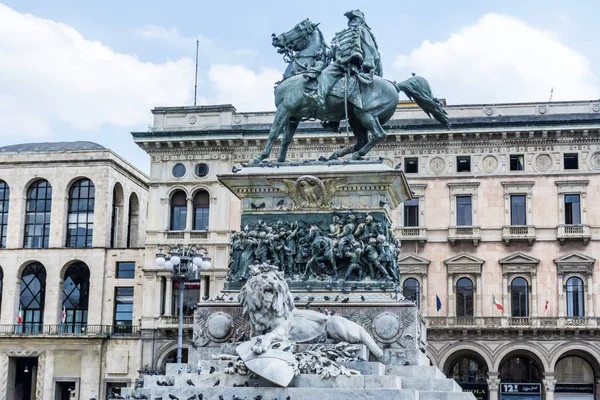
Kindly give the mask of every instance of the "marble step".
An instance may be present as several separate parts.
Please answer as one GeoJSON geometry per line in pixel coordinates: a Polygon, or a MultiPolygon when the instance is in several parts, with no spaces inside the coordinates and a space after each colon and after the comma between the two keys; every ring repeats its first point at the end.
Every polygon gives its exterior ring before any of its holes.
{"type": "MultiPolygon", "coordinates": [[[[405,389],[395,389],[365,388],[361,389],[351,388],[298,388],[294,387],[288,388],[220,388],[188,388],[176,390],[165,388],[141,389],[141,393],[147,395],[149,400],[186,400],[195,395],[195,400],[199,400],[197,395],[202,394],[203,400],[231,400],[236,399],[257,400],[259,395],[262,400],[360,400],[366,399],[405,400],[421,400],[417,391],[405,389]],[[176,399],[168,396],[175,395],[176,399]]],[[[460,400],[458,399],[446,399],[450,400],[460,400]]]]}
{"type": "Polygon", "coordinates": [[[452,379],[442,379],[420,378],[401,378],[402,388],[407,389],[413,389],[421,391],[431,391],[438,392],[436,391],[453,392],[462,392],[461,387],[452,379]]]}
{"type": "Polygon", "coordinates": [[[439,368],[432,366],[399,366],[388,365],[386,368],[386,375],[394,375],[399,376],[403,378],[427,378],[442,379],[446,379],[446,377],[439,368]]]}
{"type": "Polygon", "coordinates": [[[467,392],[456,392],[434,391],[421,391],[419,394],[419,400],[475,400],[473,393],[467,392]]]}
{"type": "Polygon", "coordinates": [[[401,378],[396,376],[359,375],[349,376],[338,376],[334,378],[322,379],[320,375],[302,375],[295,376],[289,387],[319,388],[368,389],[401,389],[401,378]]]}

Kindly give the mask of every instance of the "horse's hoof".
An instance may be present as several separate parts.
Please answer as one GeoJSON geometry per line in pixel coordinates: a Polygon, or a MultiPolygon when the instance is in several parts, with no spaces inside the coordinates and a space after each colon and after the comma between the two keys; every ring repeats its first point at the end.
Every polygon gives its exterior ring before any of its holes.
{"type": "Polygon", "coordinates": [[[339,154],[338,156],[337,152],[333,153],[329,158],[329,160],[337,160],[339,158],[339,154]]]}
{"type": "Polygon", "coordinates": [[[351,160],[361,160],[363,159],[361,155],[357,152],[355,152],[356,153],[353,153],[351,158],[353,159],[351,160]]]}

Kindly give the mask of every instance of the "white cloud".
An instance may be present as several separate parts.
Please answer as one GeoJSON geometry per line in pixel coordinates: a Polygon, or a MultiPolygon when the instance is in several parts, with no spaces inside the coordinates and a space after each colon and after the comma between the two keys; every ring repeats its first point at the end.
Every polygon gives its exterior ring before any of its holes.
{"type": "Polygon", "coordinates": [[[263,68],[257,73],[250,69],[241,65],[216,64],[211,66],[209,71],[208,76],[215,90],[215,96],[209,100],[214,103],[228,103],[232,104],[240,111],[266,111],[275,109],[274,102],[274,83],[282,78],[281,71],[271,68],[263,68]]]}
{"type": "Polygon", "coordinates": [[[133,55],[116,53],[100,42],[87,40],[70,26],[27,14],[20,13],[0,4],[0,90],[0,135],[39,137],[51,132],[53,122],[59,121],[80,130],[96,130],[104,124],[112,124],[124,128],[148,124],[151,120],[150,108],[160,105],[181,105],[189,102],[193,87],[194,62],[190,57],[158,64],[143,62],[133,55]]]}
{"type": "Polygon", "coordinates": [[[413,71],[429,80],[436,96],[446,98],[449,104],[491,102],[547,101],[554,87],[553,100],[571,100],[596,99],[600,97],[600,84],[593,72],[587,58],[558,41],[554,33],[538,30],[515,18],[496,14],[489,14],[482,17],[476,24],[469,26],[454,34],[444,42],[433,43],[426,41],[408,55],[398,55],[394,62],[394,68],[408,73],[413,71]]]}

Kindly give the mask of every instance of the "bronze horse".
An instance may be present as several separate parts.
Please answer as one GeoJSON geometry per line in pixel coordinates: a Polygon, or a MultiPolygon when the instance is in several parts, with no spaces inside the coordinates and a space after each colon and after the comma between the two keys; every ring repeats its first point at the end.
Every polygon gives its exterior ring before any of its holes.
{"type": "MultiPolygon", "coordinates": [[[[275,89],[275,98],[276,112],[266,145],[263,151],[253,159],[254,164],[268,158],[276,139],[283,133],[278,162],[284,162],[290,144],[300,122],[307,119],[315,118],[325,121],[340,121],[346,118],[344,99],[329,95],[326,99],[325,109],[316,108],[314,102],[305,95],[305,74],[319,62],[328,63],[327,54],[327,46],[317,25],[308,19],[299,23],[291,30],[278,36],[273,36],[272,43],[280,53],[286,54],[289,65],[282,81],[278,83],[275,89]]],[[[356,144],[347,148],[336,151],[329,157],[333,160],[353,152],[352,159],[359,159],[366,155],[376,144],[385,139],[386,133],[382,125],[389,121],[395,112],[399,101],[399,91],[403,91],[408,97],[416,102],[430,117],[432,116],[450,130],[450,125],[447,115],[439,101],[432,94],[428,82],[422,77],[414,76],[398,84],[374,75],[373,84],[361,86],[363,107],[359,108],[348,103],[348,122],[356,139],[356,144]]]]}

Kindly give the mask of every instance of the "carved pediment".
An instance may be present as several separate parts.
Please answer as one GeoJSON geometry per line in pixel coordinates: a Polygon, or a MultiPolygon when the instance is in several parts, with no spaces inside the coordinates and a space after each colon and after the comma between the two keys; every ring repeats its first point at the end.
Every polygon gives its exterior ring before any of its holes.
{"type": "Polygon", "coordinates": [[[524,253],[518,252],[501,259],[499,262],[503,266],[507,264],[535,264],[535,265],[539,264],[540,260],[534,257],[528,255],[524,253]]]}
{"type": "Polygon", "coordinates": [[[554,261],[557,265],[558,272],[559,274],[570,273],[583,273],[590,274],[593,272],[593,268],[595,261],[595,259],[586,255],[577,252],[573,252],[555,259],[554,261]]]}
{"type": "Polygon", "coordinates": [[[584,264],[586,265],[595,263],[595,259],[578,252],[573,252],[555,259],[554,262],[557,264],[584,264]]]}
{"type": "Polygon", "coordinates": [[[469,274],[481,274],[482,266],[485,261],[477,257],[465,253],[461,253],[444,261],[447,266],[448,270],[448,274],[458,274],[462,273],[469,274]]]}
{"type": "Polygon", "coordinates": [[[409,254],[399,257],[398,264],[401,274],[427,274],[428,266],[430,263],[430,261],[424,258],[418,256],[414,254],[409,254]]]}
{"type": "Polygon", "coordinates": [[[407,254],[403,256],[401,256],[398,260],[398,265],[404,266],[405,265],[421,265],[428,266],[430,263],[430,261],[417,255],[413,254],[407,254]]]}

